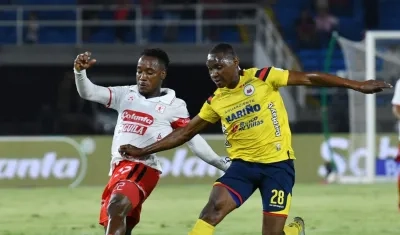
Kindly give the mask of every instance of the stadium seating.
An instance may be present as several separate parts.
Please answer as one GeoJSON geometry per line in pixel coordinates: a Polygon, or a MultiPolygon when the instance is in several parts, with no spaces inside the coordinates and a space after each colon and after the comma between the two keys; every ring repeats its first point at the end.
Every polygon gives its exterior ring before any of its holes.
{"type": "Polygon", "coordinates": [[[380,17],[379,26],[380,29],[389,29],[393,30],[394,29],[399,30],[400,28],[400,24],[398,23],[400,19],[400,1],[396,0],[381,0],[379,3],[379,13],[380,17]]]}
{"type": "MultiPolygon", "coordinates": [[[[41,26],[39,30],[39,43],[43,44],[50,43],[76,43],[76,32],[75,27],[71,26],[55,27],[41,26]]],[[[116,41],[115,34],[115,27],[97,27],[86,41],[93,43],[112,43],[116,41]]],[[[47,10],[45,11],[35,11],[39,20],[76,20],[76,12],[73,10],[47,10]]],[[[174,41],[185,43],[194,43],[196,39],[195,34],[196,30],[194,25],[192,26],[183,26],[178,28],[178,32],[174,41]]],[[[218,32],[217,39],[222,41],[233,42],[240,42],[240,36],[237,29],[234,27],[222,27],[218,32]]],[[[0,28],[0,44],[16,44],[17,33],[15,27],[6,27],[4,26],[0,28]]],[[[72,5],[76,4],[76,0],[19,0],[18,4],[35,5],[48,4],[72,5]]],[[[148,42],[160,42],[164,40],[163,36],[166,27],[159,26],[155,26],[151,28],[148,42]]],[[[6,21],[11,22],[16,20],[17,16],[16,11],[8,10],[2,10],[0,13],[0,21],[6,21]]],[[[134,27],[128,27],[124,36],[123,41],[129,43],[134,43],[136,40],[134,27]]],[[[109,10],[105,10],[100,12],[98,16],[99,20],[113,20],[113,12],[109,10]]],[[[153,17],[155,19],[165,20],[165,12],[157,11],[153,17]]],[[[184,12],[180,18],[189,19],[194,19],[194,14],[188,16],[184,12]]],[[[27,20],[29,16],[29,12],[24,12],[24,19],[27,20]]]]}
{"type": "MultiPolygon", "coordinates": [[[[296,41],[295,26],[295,22],[303,9],[310,9],[313,4],[313,0],[303,0],[299,1],[285,0],[279,0],[275,7],[276,17],[280,23],[280,27],[287,42],[293,48],[295,48],[296,41]]],[[[349,16],[338,16],[340,22],[339,33],[347,38],[355,40],[359,40],[361,39],[364,26],[363,23],[363,8],[361,0],[354,0],[354,12],[349,16]]],[[[298,56],[303,65],[304,70],[309,71],[317,70],[319,71],[323,70],[323,65],[326,53],[326,48],[321,49],[316,49],[312,50],[308,49],[295,50],[298,56]]],[[[344,68],[343,56],[339,48],[336,48],[332,58],[331,72],[336,71],[344,68]]]]}
{"type": "MultiPolygon", "coordinates": [[[[312,0],[293,1],[289,0],[279,0],[275,8],[276,14],[284,35],[289,45],[294,46],[296,37],[294,29],[294,21],[299,15],[302,9],[309,7],[312,3],[312,0]]],[[[351,16],[338,16],[340,24],[339,33],[343,36],[352,40],[362,40],[364,29],[364,12],[362,0],[355,0],[353,10],[351,16]]],[[[396,0],[381,0],[379,3],[379,29],[391,29],[400,30],[400,25],[396,22],[400,21],[400,1],[396,0]]],[[[296,51],[299,58],[303,65],[304,69],[308,71],[317,70],[323,70],[323,63],[326,52],[326,48],[313,50],[306,49],[296,51]]],[[[343,56],[338,46],[333,54],[331,70],[333,72],[344,68],[343,56]]]]}
{"type": "MultiPolygon", "coordinates": [[[[294,23],[302,10],[308,8],[312,5],[313,0],[279,0],[274,7],[275,14],[285,39],[289,45],[294,47],[296,43],[296,39],[294,23]]],[[[354,3],[353,11],[350,15],[338,16],[340,23],[339,31],[341,35],[354,40],[361,40],[364,29],[362,0],[355,0],[354,3]]],[[[76,43],[76,32],[75,27],[71,26],[56,27],[42,26],[39,32],[39,43],[76,43]]],[[[400,20],[400,0],[381,0],[379,10],[381,14],[380,25],[380,29],[399,29],[400,25],[396,23],[400,20]],[[393,20],[393,17],[399,18],[399,20],[393,20]]],[[[300,50],[296,51],[299,58],[303,65],[305,70],[323,70],[323,59],[325,58],[326,48],[323,49],[309,50],[300,50]]],[[[86,41],[96,43],[112,43],[116,41],[115,34],[115,27],[97,27],[86,41]]],[[[72,10],[63,10],[57,11],[53,10],[51,11],[38,11],[36,12],[40,20],[76,20],[76,13],[72,10]]],[[[230,27],[224,27],[218,30],[217,40],[229,42],[240,42],[240,37],[238,30],[234,25],[230,27]]],[[[177,34],[174,40],[183,43],[195,43],[195,26],[183,26],[178,28],[177,34]]],[[[0,44],[15,44],[17,36],[15,27],[9,26],[0,27],[0,44]]],[[[53,4],[72,5],[76,4],[76,0],[18,0],[19,4],[35,5],[46,4],[53,4]]],[[[148,42],[160,42],[164,41],[165,26],[153,26],[150,31],[148,42]]],[[[332,60],[331,70],[334,71],[345,68],[339,47],[337,47],[332,60]]],[[[4,10],[0,12],[0,21],[12,22],[16,20],[16,11],[4,10]]],[[[136,41],[135,32],[135,27],[128,27],[123,40],[131,43],[136,41]]],[[[113,11],[103,11],[97,16],[101,19],[113,19],[113,11]]],[[[155,19],[163,20],[165,16],[165,12],[158,11],[154,16],[155,19]]],[[[182,14],[184,19],[194,19],[193,13],[182,14]]],[[[28,19],[29,12],[24,12],[24,19],[28,19]]]]}

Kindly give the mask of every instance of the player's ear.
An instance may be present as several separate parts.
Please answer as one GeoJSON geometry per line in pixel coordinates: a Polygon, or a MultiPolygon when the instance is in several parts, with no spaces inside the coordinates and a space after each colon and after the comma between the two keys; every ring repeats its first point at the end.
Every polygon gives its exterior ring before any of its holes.
{"type": "Polygon", "coordinates": [[[161,80],[164,80],[166,77],[166,72],[164,69],[161,73],[161,80]]]}
{"type": "Polygon", "coordinates": [[[238,67],[239,65],[239,58],[238,57],[234,57],[234,61],[233,59],[235,67],[238,67]]]}

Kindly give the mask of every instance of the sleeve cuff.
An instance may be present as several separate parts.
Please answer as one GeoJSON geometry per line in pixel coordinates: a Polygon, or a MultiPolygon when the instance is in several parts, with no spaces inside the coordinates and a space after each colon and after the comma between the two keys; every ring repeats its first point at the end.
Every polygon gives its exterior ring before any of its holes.
{"type": "Polygon", "coordinates": [[[86,71],[87,70],[83,70],[79,71],[74,68],[73,68],[75,76],[75,78],[80,79],[78,80],[82,80],[86,78],[87,78],[86,71]]]}

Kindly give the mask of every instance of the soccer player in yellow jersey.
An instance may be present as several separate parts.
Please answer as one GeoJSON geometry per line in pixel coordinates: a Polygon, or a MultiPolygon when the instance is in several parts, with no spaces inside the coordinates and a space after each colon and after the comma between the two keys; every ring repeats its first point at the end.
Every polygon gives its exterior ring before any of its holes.
{"type": "Polygon", "coordinates": [[[149,154],[173,148],[183,144],[204,129],[207,125],[221,121],[226,139],[225,145],[232,163],[224,175],[216,180],[208,202],[202,211],[198,220],[188,235],[213,235],[215,227],[232,211],[240,206],[258,189],[261,193],[263,208],[263,220],[262,235],[305,235],[304,222],[300,217],[295,217],[293,222],[285,226],[286,219],[289,212],[295,178],[294,162],[295,154],[291,145],[291,133],[286,110],[278,87],[298,85],[337,87],[343,87],[365,93],[375,93],[392,86],[382,81],[371,80],[362,82],[354,81],[323,73],[309,73],[290,71],[272,67],[244,69],[240,69],[238,58],[230,44],[218,44],[209,52],[206,63],[211,77],[218,88],[215,92],[204,104],[199,114],[191,120],[187,126],[176,130],[161,140],[142,149],[137,148],[131,145],[124,145],[120,147],[121,154],[127,157],[145,157],[149,154]]]}

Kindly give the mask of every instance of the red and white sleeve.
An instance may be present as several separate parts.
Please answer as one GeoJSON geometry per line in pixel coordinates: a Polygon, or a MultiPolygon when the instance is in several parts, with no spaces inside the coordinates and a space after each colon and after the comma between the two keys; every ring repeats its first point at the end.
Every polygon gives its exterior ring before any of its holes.
{"type": "Polygon", "coordinates": [[[174,110],[171,121],[171,127],[174,129],[181,128],[179,127],[184,127],[190,122],[190,118],[189,113],[186,107],[186,103],[183,103],[182,105],[174,109],[174,110]]]}
{"type": "Polygon", "coordinates": [[[123,98],[129,90],[129,86],[115,86],[113,87],[108,87],[108,91],[109,95],[108,96],[109,98],[106,104],[104,105],[108,108],[111,108],[117,110],[118,112],[120,105],[120,103],[123,98]]]}

